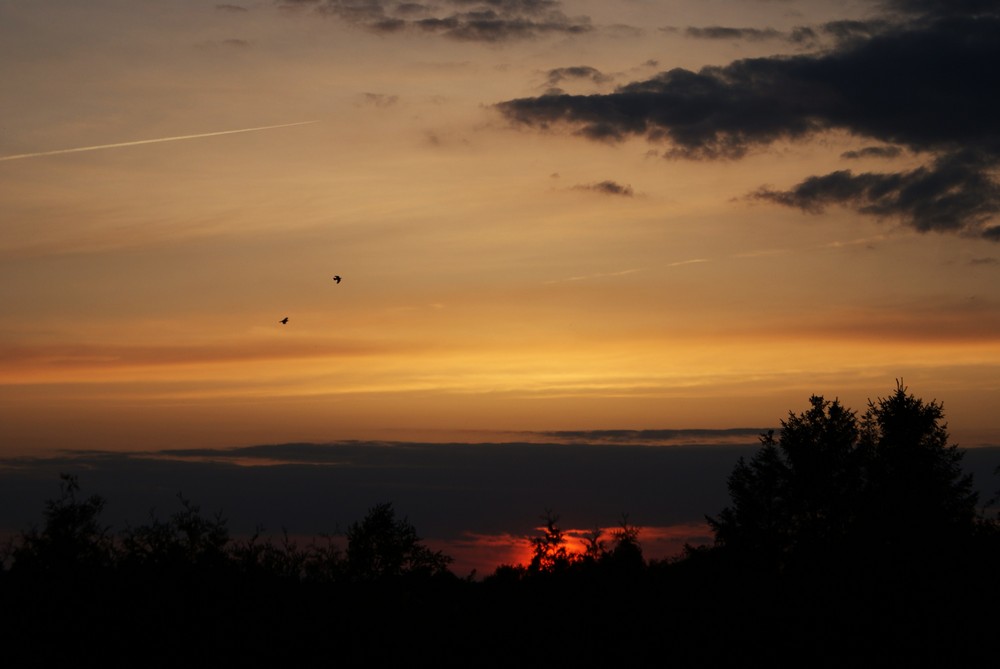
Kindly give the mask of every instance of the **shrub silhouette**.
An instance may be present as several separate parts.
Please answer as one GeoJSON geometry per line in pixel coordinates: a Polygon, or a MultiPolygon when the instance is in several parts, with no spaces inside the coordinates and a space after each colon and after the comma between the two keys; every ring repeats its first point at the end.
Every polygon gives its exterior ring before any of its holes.
{"type": "Polygon", "coordinates": [[[202,515],[199,507],[178,494],[182,508],[166,521],[161,521],[152,514],[149,523],[138,527],[126,529],[121,540],[121,560],[129,566],[166,570],[218,569],[224,567],[229,560],[230,538],[225,519],[219,513],[213,518],[207,518],[202,515]]]}
{"type": "Polygon", "coordinates": [[[61,474],[60,479],[60,497],[46,501],[44,513],[44,525],[42,529],[33,528],[20,534],[11,551],[12,569],[60,577],[90,573],[110,567],[113,562],[113,541],[108,528],[100,524],[99,519],[107,500],[97,494],[78,500],[79,485],[76,476],[61,474]]]}
{"type": "Polygon", "coordinates": [[[401,576],[415,577],[419,576],[428,577],[446,573],[452,558],[438,551],[432,551],[421,543],[415,529],[406,518],[397,519],[391,503],[383,503],[370,508],[364,520],[350,524],[347,533],[347,570],[351,578],[358,581],[378,581],[401,576]]]}
{"type": "Polygon", "coordinates": [[[531,574],[546,573],[554,573],[565,571],[574,560],[574,556],[567,551],[565,534],[558,526],[559,516],[554,514],[549,510],[542,518],[545,522],[545,526],[540,536],[534,537],[530,540],[533,552],[532,557],[527,567],[527,573],[531,574]]]}

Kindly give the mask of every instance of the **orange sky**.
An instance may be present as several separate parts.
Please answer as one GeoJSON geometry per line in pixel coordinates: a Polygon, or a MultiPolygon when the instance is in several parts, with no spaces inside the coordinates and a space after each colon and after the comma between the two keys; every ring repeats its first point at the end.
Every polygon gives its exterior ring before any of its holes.
{"type": "Polygon", "coordinates": [[[772,425],[814,393],[839,397],[854,409],[903,380],[918,397],[942,399],[953,434],[969,443],[1000,437],[999,253],[994,243],[967,235],[919,232],[889,217],[881,221],[838,206],[816,215],[746,197],[759,187],[789,188],[805,176],[837,170],[913,170],[929,160],[918,152],[846,162],[842,155],[872,141],[837,129],[758,147],[738,160],[666,160],[663,145],[635,136],[614,144],[509,124],[493,104],[540,95],[555,82],[569,94],[602,93],[676,67],[693,68],[803,50],[781,40],[694,40],[683,28],[727,24],[789,32],[794,26],[875,15],[871,2],[555,2],[569,23],[588,16],[588,29],[497,41],[471,40],[420,32],[378,33],[309,2],[295,9],[273,2],[97,2],[0,3],[0,74],[5,96],[0,153],[0,454],[36,453],[57,448],[152,448],[371,437],[410,430],[524,430],[772,425]],[[228,134],[45,155],[49,152],[224,132],[228,134]],[[557,79],[556,69],[584,66],[601,76],[557,79]]]}

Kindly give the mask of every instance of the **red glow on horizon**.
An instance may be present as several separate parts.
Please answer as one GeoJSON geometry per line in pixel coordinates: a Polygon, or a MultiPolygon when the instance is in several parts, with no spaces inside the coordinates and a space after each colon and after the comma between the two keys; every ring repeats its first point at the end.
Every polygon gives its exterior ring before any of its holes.
{"type": "MultiPolygon", "coordinates": [[[[464,577],[475,571],[476,577],[481,578],[491,574],[500,566],[528,566],[534,554],[530,536],[517,536],[509,533],[493,534],[483,534],[467,532],[461,539],[447,541],[427,541],[435,548],[454,558],[451,570],[460,577],[464,577]]],[[[687,543],[694,546],[708,544],[714,540],[711,531],[705,522],[692,522],[665,526],[640,526],[638,538],[645,560],[661,560],[679,556],[687,543]]],[[[593,534],[593,529],[563,529],[565,540],[564,546],[569,554],[584,554],[587,548],[587,538],[593,534]]],[[[621,529],[617,526],[601,528],[600,539],[607,549],[613,544],[613,533],[621,529]]],[[[541,536],[546,528],[541,525],[534,536],[541,536]]]]}

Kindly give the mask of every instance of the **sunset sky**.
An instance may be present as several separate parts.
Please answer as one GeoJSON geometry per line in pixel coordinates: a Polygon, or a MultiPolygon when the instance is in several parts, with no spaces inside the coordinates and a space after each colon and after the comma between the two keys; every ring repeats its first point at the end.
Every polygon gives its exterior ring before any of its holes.
{"type": "Polygon", "coordinates": [[[48,456],[63,449],[129,451],[364,439],[478,441],[477,435],[528,431],[769,427],[817,393],[859,409],[903,380],[917,396],[943,401],[952,434],[962,446],[1000,443],[1000,128],[995,111],[1000,83],[997,2],[915,0],[431,0],[257,0],[222,4],[190,0],[0,1],[0,456],[48,456]]]}

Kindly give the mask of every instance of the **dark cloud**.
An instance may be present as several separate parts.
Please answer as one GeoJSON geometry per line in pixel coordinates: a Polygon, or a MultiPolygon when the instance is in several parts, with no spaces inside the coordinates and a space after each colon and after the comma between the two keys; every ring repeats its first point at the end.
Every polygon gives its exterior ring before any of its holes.
{"type": "Polygon", "coordinates": [[[736,444],[655,446],[612,443],[529,443],[441,444],[382,442],[265,445],[231,449],[178,449],[149,453],[77,453],[53,458],[0,460],[0,530],[25,529],[40,519],[45,498],[57,493],[59,472],[77,474],[86,493],[97,492],[108,499],[106,522],[117,528],[146,521],[150,508],[165,516],[176,508],[178,492],[210,513],[222,510],[234,532],[251,534],[259,524],[272,533],[286,527],[292,534],[311,535],[335,531],[362,517],[370,505],[388,500],[412,519],[425,538],[454,539],[468,532],[530,534],[546,509],[554,509],[568,523],[578,527],[608,526],[625,511],[642,524],[660,526],[703,521],[704,514],[718,512],[726,503],[726,479],[739,456],[752,454],[758,443],[755,437],[736,444]]]}
{"type": "Polygon", "coordinates": [[[806,26],[800,26],[795,28],[787,35],[787,40],[795,44],[812,44],[816,42],[818,38],[817,32],[813,28],[806,26]]]}
{"type": "Polygon", "coordinates": [[[842,204],[874,216],[898,218],[920,230],[949,231],[998,239],[1000,231],[995,223],[998,210],[996,171],[1000,163],[1000,67],[1000,11],[997,2],[970,3],[981,9],[980,15],[949,15],[945,3],[895,2],[894,7],[927,13],[886,23],[828,23],[825,29],[843,36],[837,47],[820,53],[739,60],[723,67],[708,67],[696,72],[677,68],[600,95],[550,95],[506,101],[496,106],[511,122],[543,129],[569,128],[590,139],[617,141],[636,135],[667,146],[667,157],[695,159],[739,159],[752,150],[783,140],[803,139],[824,131],[838,130],[928,156],[928,165],[913,171],[883,174],[840,172],[812,177],[787,190],[761,189],[755,197],[816,212],[831,204],[842,204]]]}
{"type": "Polygon", "coordinates": [[[890,9],[923,17],[933,17],[933,18],[954,16],[965,17],[996,14],[1000,5],[996,0],[884,0],[883,5],[890,9]]]}
{"type": "Polygon", "coordinates": [[[399,4],[395,8],[394,13],[398,16],[402,17],[407,16],[418,16],[425,15],[431,11],[431,7],[425,4],[404,2],[399,4]]]}
{"type": "Polygon", "coordinates": [[[541,432],[540,435],[565,442],[594,444],[599,443],[631,444],[635,445],[650,444],[665,444],[692,443],[704,445],[710,444],[714,445],[728,443],[732,441],[746,443],[755,441],[772,427],[768,428],[693,429],[618,430],[555,431],[541,432]]]}
{"type": "Polygon", "coordinates": [[[247,12],[248,10],[242,6],[231,4],[218,4],[214,7],[219,11],[236,12],[247,12]]]}
{"type": "Polygon", "coordinates": [[[578,190],[585,190],[604,194],[631,197],[635,194],[630,185],[622,185],[610,180],[607,180],[590,184],[583,184],[573,187],[578,190]]]}
{"type": "Polygon", "coordinates": [[[841,20],[826,23],[819,27],[819,31],[834,38],[840,42],[847,42],[852,40],[868,38],[888,30],[893,26],[890,22],[882,20],[861,21],[857,20],[841,20]]]}
{"type": "Polygon", "coordinates": [[[378,33],[391,33],[410,30],[441,35],[453,40],[497,43],[506,41],[535,38],[549,34],[578,34],[592,30],[588,18],[569,18],[560,9],[562,3],[556,0],[443,0],[438,3],[428,4],[390,0],[278,0],[279,6],[288,8],[311,7],[321,13],[378,33]]]}
{"type": "MultiPolygon", "coordinates": [[[[179,493],[210,515],[221,512],[234,535],[250,535],[262,524],[265,532],[277,533],[284,527],[293,537],[337,533],[362,517],[373,504],[389,501],[429,540],[454,540],[472,533],[532,536],[546,508],[557,512],[568,527],[609,527],[625,512],[638,525],[658,527],[703,523],[705,514],[715,514],[729,502],[726,481],[739,457],[750,457],[760,445],[755,435],[743,430],[553,432],[562,443],[446,443],[352,442],[268,445],[231,449],[177,449],[152,453],[81,452],[45,458],[0,458],[0,531],[8,534],[41,523],[45,500],[58,495],[59,473],[76,474],[84,494],[100,493],[108,501],[101,519],[117,531],[146,522],[152,509],[160,519],[177,511],[179,493]]],[[[992,472],[1000,455],[998,446],[965,449],[962,465],[989,498],[996,485],[992,472]]]]}
{"type": "Polygon", "coordinates": [[[873,158],[895,158],[902,154],[902,149],[896,146],[873,146],[863,148],[859,150],[848,151],[841,154],[841,158],[850,159],[873,158]]]}
{"type": "Polygon", "coordinates": [[[445,0],[454,5],[462,7],[477,7],[486,6],[499,12],[507,14],[514,14],[518,13],[532,15],[540,15],[557,11],[561,5],[561,0],[445,0]]]}
{"type": "MultiPolygon", "coordinates": [[[[829,22],[814,26],[797,26],[787,33],[771,28],[758,28],[717,26],[699,27],[689,26],[684,31],[684,35],[689,38],[711,40],[740,40],[753,41],[782,40],[801,47],[817,47],[822,43],[824,37],[842,46],[853,40],[867,39],[892,27],[892,24],[884,20],[859,21],[855,19],[829,22]]],[[[665,32],[678,32],[677,28],[660,28],[665,32]]]]}
{"type": "Polygon", "coordinates": [[[991,178],[990,171],[997,163],[997,157],[978,155],[971,151],[945,154],[928,166],[905,172],[855,174],[850,171],[838,171],[826,175],[810,177],[789,190],[777,191],[765,188],[756,192],[753,197],[799,208],[805,211],[819,213],[829,204],[848,205],[862,213],[884,218],[892,216],[900,218],[920,231],[976,232],[988,238],[996,238],[1000,229],[991,223],[1000,211],[1000,184],[991,178]]]}
{"type": "Polygon", "coordinates": [[[745,39],[751,41],[759,41],[773,39],[784,38],[785,34],[773,29],[737,28],[717,26],[710,27],[687,27],[684,34],[689,38],[721,40],[745,39]]]}
{"type": "Polygon", "coordinates": [[[611,77],[602,73],[595,68],[588,66],[574,66],[568,67],[556,68],[548,71],[547,76],[547,83],[551,86],[556,86],[566,80],[588,80],[594,83],[601,84],[611,81],[611,77]]]}

